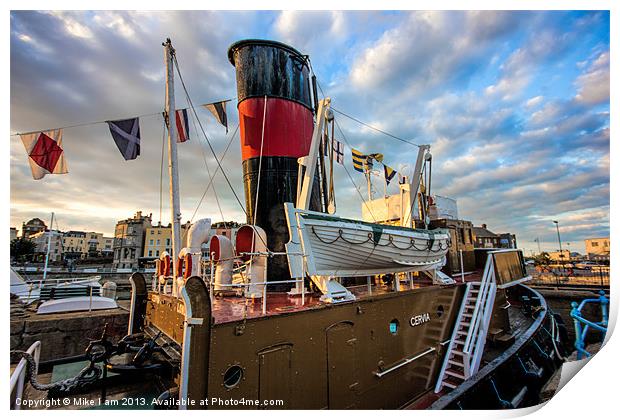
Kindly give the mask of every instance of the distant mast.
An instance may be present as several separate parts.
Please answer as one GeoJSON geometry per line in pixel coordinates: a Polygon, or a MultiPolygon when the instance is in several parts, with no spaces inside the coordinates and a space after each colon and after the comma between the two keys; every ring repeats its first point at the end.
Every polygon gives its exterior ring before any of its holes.
{"type": "MultiPolygon", "coordinates": [[[[177,149],[177,139],[175,105],[174,94],[174,59],[175,51],[169,37],[163,45],[165,52],[166,74],[166,97],[165,112],[167,117],[168,127],[168,155],[170,187],[170,194],[172,226],[172,259],[174,286],[178,277],[179,269],[177,261],[181,246],[180,227],[180,220],[181,216],[180,209],[177,149]]],[[[172,290],[177,290],[175,285],[172,290]]]]}

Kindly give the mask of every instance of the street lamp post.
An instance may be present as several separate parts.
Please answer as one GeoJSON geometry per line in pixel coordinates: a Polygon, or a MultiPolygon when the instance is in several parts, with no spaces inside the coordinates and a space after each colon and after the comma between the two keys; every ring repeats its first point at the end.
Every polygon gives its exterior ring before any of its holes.
{"type": "Polygon", "coordinates": [[[560,260],[562,263],[563,257],[562,246],[559,229],[559,222],[554,220],[553,222],[556,226],[557,233],[559,245],[560,256],[560,260]]]}

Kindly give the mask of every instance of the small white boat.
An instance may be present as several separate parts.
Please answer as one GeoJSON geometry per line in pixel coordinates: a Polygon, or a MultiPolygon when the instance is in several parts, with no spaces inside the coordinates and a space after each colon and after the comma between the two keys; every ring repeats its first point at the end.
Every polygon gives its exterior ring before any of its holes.
{"type": "Polygon", "coordinates": [[[450,235],[446,229],[427,230],[371,223],[336,217],[317,212],[297,209],[289,202],[285,206],[289,229],[290,241],[286,246],[292,277],[302,277],[304,271],[311,275],[325,276],[352,277],[401,272],[424,271],[442,267],[445,262],[445,256],[450,246],[450,235]],[[306,257],[304,262],[302,255],[306,257]]]}
{"type": "Polygon", "coordinates": [[[85,278],[61,279],[49,279],[43,280],[27,281],[11,267],[10,274],[10,293],[19,297],[19,299],[25,303],[30,303],[36,300],[46,300],[54,298],[85,296],[90,295],[91,288],[93,295],[98,296],[101,294],[101,276],[92,276],[85,278]]]}
{"type": "Polygon", "coordinates": [[[75,297],[49,300],[41,304],[37,310],[37,314],[46,314],[66,312],[97,310],[114,309],[119,307],[114,299],[98,296],[94,296],[90,297],[86,296],[81,296],[79,297],[75,297]]]}

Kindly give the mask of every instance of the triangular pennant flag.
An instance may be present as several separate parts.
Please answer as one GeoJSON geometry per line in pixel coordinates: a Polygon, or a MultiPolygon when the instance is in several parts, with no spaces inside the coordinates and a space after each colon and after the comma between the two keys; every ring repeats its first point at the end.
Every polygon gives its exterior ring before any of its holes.
{"type": "Polygon", "coordinates": [[[384,157],[384,155],[380,153],[373,153],[375,154],[370,154],[369,157],[375,159],[377,162],[381,163],[383,161],[384,157]]]}
{"type": "Polygon", "coordinates": [[[390,167],[386,165],[384,165],[384,173],[387,186],[394,177],[397,173],[395,170],[390,167]]]}
{"type": "Polygon", "coordinates": [[[189,140],[189,131],[188,116],[187,109],[183,109],[175,111],[176,115],[177,139],[177,143],[181,143],[189,140]]]}
{"type": "Polygon", "coordinates": [[[226,127],[226,133],[228,133],[227,117],[226,106],[226,101],[215,102],[215,103],[201,105],[210,111],[220,124],[226,127]]]}
{"type": "Polygon", "coordinates": [[[364,172],[368,168],[368,164],[370,160],[369,156],[363,154],[357,150],[355,149],[351,149],[352,151],[352,159],[353,165],[355,170],[359,172],[364,172]]]}
{"type": "Polygon", "coordinates": [[[344,144],[334,139],[333,148],[334,156],[336,161],[342,165],[344,165],[344,144]]]}
{"type": "Polygon", "coordinates": [[[132,160],[140,155],[140,135],[139,118],[134,118],[130,119],[111,121],[106,121],[109,126],[111,134],[119,150],[125,159],[126,160],[132,160]]]}
{"type": "Polygon", "coordinates": [[[68,172],[62,147],[62,129],[57,129],[40,132],[24,134],[20,135],[22,141],[29,157],[29,162],[31,169],[32,175],[35,180],[41,179],[48,174],[64,174],[68,172]]]}

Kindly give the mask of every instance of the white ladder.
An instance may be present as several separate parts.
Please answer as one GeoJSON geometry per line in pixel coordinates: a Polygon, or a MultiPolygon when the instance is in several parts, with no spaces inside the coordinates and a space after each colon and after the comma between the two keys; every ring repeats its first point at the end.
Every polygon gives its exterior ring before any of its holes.
{"type": "Polygon", "coordinates": [[[439,393],[445,386],[453,389],[472,376],[478,371],[482,357],[492,313],[497,287],[495,279],[495,270],[492,255],[488,255],[481,282],[467,282],[466,290],[453,332],[435,388],[435,392],[439,393]]]}

